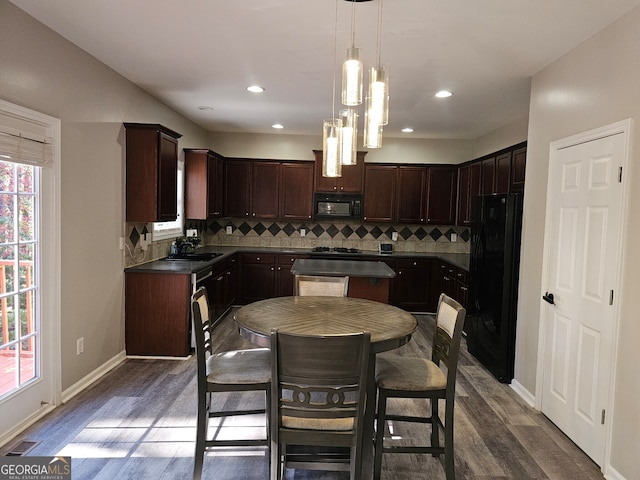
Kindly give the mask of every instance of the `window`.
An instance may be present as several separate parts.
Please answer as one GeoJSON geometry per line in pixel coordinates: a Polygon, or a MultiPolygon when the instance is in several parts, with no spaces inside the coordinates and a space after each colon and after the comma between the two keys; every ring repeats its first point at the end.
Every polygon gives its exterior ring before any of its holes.
{"type": "MultiPolygon", "coordinates": [[[[39,328],[39,320],[36,314],[37,286],[36,270],[38,251],[38,238],[37,229],[39,180],[40,168],[0,160],[0,315],[1,319],[0,332],[0,398],[18,389],[38,377],[38,367],[40,363],[38,356],[39,328]]],[[[0,155],[0,159],[7,159],[9,155],[0,155]]]]}
{"type": "Polygon", "coordinates": [[[184,214],[184,161],[178,161],[177,182],[177,210],[178,214],[176,220],[171,222],[157,222],[153,223],[152,237],[154,241],[171,238],[183,235],[184,220],[183,222],[184,214]]]}

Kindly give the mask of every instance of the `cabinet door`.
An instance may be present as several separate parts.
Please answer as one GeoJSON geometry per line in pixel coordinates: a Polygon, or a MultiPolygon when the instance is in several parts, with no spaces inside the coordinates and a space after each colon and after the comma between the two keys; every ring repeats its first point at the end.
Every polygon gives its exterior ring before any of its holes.
{"type": "Polygon", "coordinates": [[[495,169],[495,165],[496,161],[495,156],[481,161],[481,186],[480,193],[483,195],[490,194],[494,193],[495,169]]]}
{"type": "Polygon", "coordinates": [[[208,216],[208,191],[209,173],[208,152],[205,150],[189,150],[185,149],[185,186],[184,201],[185,219],[206,220],[208,216]]]}
{"type": "Polygon", "coordinates": [[[365,169],[364,202],[364,213],[363,220],[370,222],[391,222],[395,221],[396,204],[396,177],[397,167],[371,164],[366,164],[365,169]]]}
{"type": "Polygon", "coordinates": [[[356,165],[343,165],[342,170],[342,176],[338,181],[338,190],[342,193],[363,193],[364,167],[364,157],[367,152],[357,152],[357,161],[356,165]]]}
{"type": "Polygon", "coordinates": [[[250,189],[251,183],[251,162],[247,160],[227,160],[225,164],[225,194],[224,196],[225,216],[236,217],[249,217],[251,193],[250,189]]]}
{"type": "Polygon", "coordinates": [[[457,203],[457,209],[456,224],[464,226],[468,225],[470,220],[469,215],[469,202],[470,204],[469,193],[470,169],[469,165],[458,167],[457,203]]]}
{"type": "Polygon", "coordinates": [[[344,165],[342,168],[342,177],[322,177],[322,162],[323,152],[314,149],[315,163],[315,170],[314,191],[319,192],[362,193],[363,189],[364,169],[364,158],[367,152],[357,152],[357,161],[356,165],[344,165]]]}
{"type": "Polygon", "coordinates": [[[426,167],[400,166],[397,173],[398,192],[397,209],[397,221],[403,223],[423,223],[425,219],[424,210],[425,203],[424,198],[427,168],[426,167]]]}
{"type": "Polygon", "coordinates": [[[177,139],[161,132],[159,136],[159,167],[158,190],[158,212],[157,216],[159,221],[174,221],[177,217],[177,162],[178,154],[177,139]]]}
{"type": "Polygon", "coordinates": [[[500,194],[504,194],[509,193],[511,181],[511,152],[499,155],[496,159],[495,170],[495,176],[494,189],[493,193],[500,194]]]}
{"type": "Polygon", "coordinates": [[[287,255],[281,254],[277,256],[276,277],[276,289],[275,296],[294,296],[294,288],[295,276],[291,272],[291,268],[296,259],[310,258],[306,255],[287,255]]]}
{"type": "Polygon", "coordinates": [[[430,307],[430,286],[432,275],[432,259],[419,259],[398,259],[396,271],[397,275],[394,280],[394,305],[409,311],[420,312],[433,311],[430,307]]]}
{"type": "Polygon", "coordinates": [[[451,225],[455,222],[455,201],[457,172],[457,168],[452,166],[437,166],[433,167],[429,167],[427,173],[427,189],[426,220],[428,224],[451,225]]]}
{"type": "Polygon", "coordinates": [[[513,151],[512,160],[512,170],[511,191],[514,192],[521,193],[524,191],[526,158],[526,147],[520,148],[513,151]]]}
{"type": "Polygon", "coordinates": [[[338,177],[325,177],[322,175],[322,171],[323,151],[314,150],[315,162],[315,169],[314,190],[317,192],[338,192],[338,177]]]}
{"type": "Polygon", "coordinates": [[[279,182],[280,164],[276,162],[252,162],[252,218],[278,219],[279,210],[279,182]]]}
{"type": "Polygon", "coordinates": [[[308,220],[312,218],[313,210],[313,184],[314,164],[310,162],[304,163],[282,163],[281,168],[280,191],[280,213],[279,218],[289,220],[308,220]]]}
{"type": "Polygon", "coordinates": [[[207,185],[208,191],[207,195],[208,201],[208,218],[221,217],[223,213],[224,197],[224,161],[222,157],[210,153],[208,157],[208,176],[207,185]]]}

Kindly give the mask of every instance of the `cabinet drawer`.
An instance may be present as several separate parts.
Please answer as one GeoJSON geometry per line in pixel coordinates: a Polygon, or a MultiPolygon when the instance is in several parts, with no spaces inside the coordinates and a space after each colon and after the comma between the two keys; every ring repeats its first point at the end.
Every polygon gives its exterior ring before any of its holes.
{"type": "Polygon", "coordinates": [[[430,268],[432,265],[432,259],[405,258],[397,260],[397,269],[410,268],[430,268]]]}
{"type": "Polygon", "coordinates": [[[463,284],[468,284],[468,272],[457,267],[456,272],[456,277],[457,281],[463,284]]]}
{"type": "Polygon", "coordinates": [[[273,265],[275,262],[275,254],[258,254],[244,253],[242,259],[244,264],[269,264],[273,265]]]}
{"type": "Polygon", "coordinates": [[[306,259],[310,257],[307,255],[297,255],[293,254],[289,255],[279,254],[277,260],[278,265],[284,266],[285,265],[292,266],[296,259],[306,259]]]}

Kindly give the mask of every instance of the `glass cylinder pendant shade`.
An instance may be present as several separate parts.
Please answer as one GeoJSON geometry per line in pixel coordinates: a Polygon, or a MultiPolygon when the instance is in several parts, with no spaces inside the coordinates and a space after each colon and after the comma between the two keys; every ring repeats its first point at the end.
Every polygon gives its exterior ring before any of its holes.
{"type": "Polygon", "coordinates": [[[370,97],[367,97],[365,103],[364,139],[364,147],[369,148],[382,148],[382,138],[383,126],[380,122],[380,116],[379,112],[373,111],[371,108],[371,101],[370,97]]]}
{"type": "Polygon", "coordinates": [[[342,165],[355,165],[357,157],[357,133],[358,113],[353,109],[345,109],[340,112],[340,117],[342,122],[341,135],[341,161],[342,165]]]}
{"type": "Polygon", "coordinates": [[[322,173],[323,177],[340,177],[342,173],[341,153],[340,149],[341,143],[341,119],[328,119],[323,121],[323,164],[322,173]]]}
{"type": "Polygon", "coordinates": [[[371,113],[379,122],[382,126],[388,124],[389,116],[389,80],[388,75],[384,67],[379,66],[371,68],[370,77],[369,93],[370,103],[369,108],[371,113]]]}
{"type": "Polygon", "coordinates": [[[363,65],[359,58],[360,56],[360,48],[352,47],[347,49],[347,54],[345,62],[343,63],[342,76],[342,104],[348,106],[354,106],[362,104],[363,76],[363,65]]]}

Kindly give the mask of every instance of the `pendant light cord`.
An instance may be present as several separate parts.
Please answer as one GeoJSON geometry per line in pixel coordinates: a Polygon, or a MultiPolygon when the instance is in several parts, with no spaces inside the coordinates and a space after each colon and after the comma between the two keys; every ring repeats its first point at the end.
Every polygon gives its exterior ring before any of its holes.
{"type": "Polygon", "coordinates": [[[351,23],[352,43],[352,47],[355,47],[355,7],[356,1],[352,0],[352,14],[351,23]]]}
{"type": "Polygon", "coordinates": [[[382,20],[382,8],[383,0],[379,0],[378,11],[378,21],[377,44],[377,56],[378,66],[382,65],[381,64],[381,42],[382,20]]]}
{"type": "Polygon", "coordinates": [[[338,14],[338,0],[336,0],[335,5],[335,11],[334,32],[334,36],[333,69],[332,67],[333,73],[332,98],[332,119],[335,119],[335,99],[336,83],[336,79],[337,47],[337,36],[338,14]]]}

